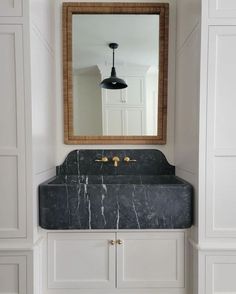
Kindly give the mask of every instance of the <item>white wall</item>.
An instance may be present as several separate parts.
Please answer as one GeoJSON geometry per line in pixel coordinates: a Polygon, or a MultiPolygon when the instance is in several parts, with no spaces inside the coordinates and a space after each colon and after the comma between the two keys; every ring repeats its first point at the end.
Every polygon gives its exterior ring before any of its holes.
{"type": "Polygon", "coordinates": [[[56,130],[55,109],[56,105],[55,96],[55,69],[54,34],[54,0],[34,0],[30,2],[30,14],[31,62],[31,86],[32,108],[32,129],[33,151],[33,215],[34,239],[37,240],[38,214],[38,185],[50,177],[55,174],[55,146],[56,130]]]}
{"type": "Polygon", "coordinates": [[[194,206],[195,210],[194,220],[195,228],[193,231],[195,239],[197,236],[198,213],[197,209],[198,205],[198,161],[199,113],[199,98],[200,76],[200,35],[201,33],[200,28],[201,4],[199,0],[177,0],[177,44],[176,77],[176,105],[175,128],[175,147],[174,151],[175,155],[176,174],[190,182],[195,188],[194,194],[195,202],[194,206]]]}
{"type": "Polygon", "coordinates": [[[98,86],[101,81],[101,77],[100,73],[97,68],[97,73],[93,73],[89,72],[87,73],[73,74],[73,117],[74,121],[73,123],[74,131],[75,135],[85,136],[92,135],[90,136],[102,135],[102,99],[101,90],[98,86]]]}
{"type": "MultiPolygon", "coordinates": [[[[175,126],[175,145],[174,149],[176,170],[176,174],[188,181],[194,186],[194,226],[191,232],[191,238],[197,242],[198,238],[198,199],[199,195],[198,182],[198,174],[199,170],[198,166],[199,154],[199,110],[200,88],[200,61],[201,39],[201,0],[177,0],[177,35],[176,80],[176,103],[175,126]]],[[[189,284],[191,289],[191,293],[202,293],[198,291],[198,253],[195,248],[189,247],[189,284]]]]}
{"type": "MultiPolygon", "coordinates": [[[[56,73],[56,86],[57,108],[57,120],[56,124],[57,128],[57,164],[61,164],[64,159],[68,153],[72,150],[77,149],[86,149],[121,148],[119,149],[128,148],[134,148],[141,149],[145,148],[160,149],[166,155],[169,162],[174,163],[174,114],[175,92],[175,41],[176,19],[175,20],[176,9],[175,0],[166,0],[146,1],[149,2],[167,2],[171,4],[170,11],[170,41],[169,45],[170,49],[169,58],[169,67],[168,112],[167,145],[152,145],[150,146],[146,145],[142,146],[130,145],[132,146],[124,145],[64,145],[63,129],[63,91],[62,84],[63,86],[62,73],[62,48],[61,29],[62,25],[61,20],[61,8],[62,0],[57,0],[56,2],[56,73]]],[[[66,2],[79,2],[77,1],[63,1],[66,2]]],[[[135,0],[129,2],[140,2],[135,0]]],[[[112,1],[103,1],[106,2],[112,2],[112,1]]],[[[120,1],[113,1],[116,2],[120,1]]]]}

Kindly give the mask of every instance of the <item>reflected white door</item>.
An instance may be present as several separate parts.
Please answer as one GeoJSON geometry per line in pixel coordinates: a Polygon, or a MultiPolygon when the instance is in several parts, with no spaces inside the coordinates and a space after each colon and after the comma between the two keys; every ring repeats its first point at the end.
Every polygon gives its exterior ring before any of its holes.
{"type": "Polygon", "coordinates": [[[132,136],[138,136],[145,135],[145,125],[144,112],[143,108],[136,108],[132,107],[134,108],[127,108],[124,110],[125,124],[125,135],[132,136]]]}
{"type": "Polygon", "coordinates": [[[112,108],[108,107],[106,107],[103,116],[104,116],[103,123],[103,135],[118,136],[124,135],[124,128],[125,124],[124,119],[124,113],[122,108],[116,107],[112,108]]]}

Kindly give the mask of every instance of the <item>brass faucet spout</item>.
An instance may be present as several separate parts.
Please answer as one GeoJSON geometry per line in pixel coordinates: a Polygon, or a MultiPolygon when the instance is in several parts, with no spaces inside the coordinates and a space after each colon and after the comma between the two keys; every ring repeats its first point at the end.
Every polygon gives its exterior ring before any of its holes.
{"type": "Polygon", "coordinates": [[[112,160],[114,163],[114,167],[118,167],[118,164],[120,161],[119,157],[115,156],[112,158],[112,160]]]}

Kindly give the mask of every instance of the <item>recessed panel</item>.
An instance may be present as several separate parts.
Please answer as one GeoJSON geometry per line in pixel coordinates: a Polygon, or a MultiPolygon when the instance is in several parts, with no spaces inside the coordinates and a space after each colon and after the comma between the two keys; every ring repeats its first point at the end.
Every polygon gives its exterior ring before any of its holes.
{"type": "Polygon", "coordinates": [[[1,0],[0,3],[0,16],[21,16],[22,14],[22,0],[1,0]]]}
{"type": "Polygon", "coordinates": [[[18,177],[17,172],[18,168],[17,163],[17,157],[13,156],[0,156],[0,214],[0,230],[16,230],[18,227],[18,207],[19,203],[18,194],[18,177]]]}
{"type": "Polygon", "coordinates": [[[236,263],[229,264],[225,263],[218,264],[216,263],[213,268],[214,270],[214,288],[216,293],[229,293],[227,292],[235,293],[236,291],[236,281],[235,277],[236,271],[236,263]]]}
{"type": "Polygon", "coordinates": [[[218,29],[215,42],[215,67],[215,79],[214,83],[215,91],[215,103],[216,107],[215,118],[215,148],[236,148],[236,136],[234,135],[236,132],[235,116],[236,104],[235,94],[236,92],[235,73],[236,63],[236,27],[227,27],[218,29]]]}
{"type": "Polygon", "coordinates": [[[27,292],[27,283],[26,274],[27,268],[26,270],[27,257],[23,255],[16,255],[14,251],[11,256],[8,251],[8,253],[4,253],[2,252],[0,256],[0,294],[31,294],[27,292]]]}
{"type": "MultiPolygon", "coordinates": [[[[16,51],[15,42],[15,34],[12,32],[5,32],[0,30],[0,62],[1,66],[0,75],[1,102],[0,115],[0,148],[9,147],[16,147],[17,142],[17,138],[16,121],[17,120],[16,113],[16,66],[15,49],[16,51]]],[[[1,5],[0,10],[1,12],[1,5]]]]}
{"type": "Polygon", "coordinates": [[[104,118],[103,125],[104,133],[107,135],[117,136],[121,134],[124,135],[124,117],[123,110],[120,108],[109,108],[107,107],[104,112],[104,118]]]}
{"type": "Polygon", "coordinates": [[[216,157],[215,160],[215,175],[213,183],[214,188],[212,197],[213,197],[214,208],[213,213],[214,225],[214,229],[219,229],[223,230],[225,229],[236,230],[236,199],[235,195],[236,187],[236,157],[216,157]]]}
{"type": "Polygon", "coordinates": [[[235,277],[236,269],[236,256],[231,253],[226,253],[223,255],[206,256],[206,294],[225,294],[236,293],[236,281],[235,277]]]}
{"type": "Polygon", "coordinates": [[[0,293],[3,294],[14,294],[19,293],[19,266],[16,264],[0,264],[0,293]]]}
{"type": "Polygon", "coordinates": [[[127,108],[125,111],[125,117],[126,115],[125,123],[126,121],[126,126],[125,131],[126,129],[126,134],[124,135],[137,136],[141,134],[141,135],[145,135],[144,124],[144,120],[143,115],[144,117],[144,113],[143,109],[137,108],[127,108]]]}
{"type": "Polygon", "coordinates": [[[210,16],[213,17],[230,17],[235,18],[236,16],[236,1],[234,0],[210,0],[210,16]]]}

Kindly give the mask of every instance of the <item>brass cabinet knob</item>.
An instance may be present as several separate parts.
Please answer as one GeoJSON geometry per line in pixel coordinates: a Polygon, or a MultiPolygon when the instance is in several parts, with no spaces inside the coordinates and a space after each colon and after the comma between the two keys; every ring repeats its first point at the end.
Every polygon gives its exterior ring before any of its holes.
{"type": "Polygon", "coordinates": [[[123,243],[123,241],[119,239],[118,241],[117,239],[117,243],[120,245],[124,244],[123,243]]]}
{"type": "Polygon", "coordinates": [[[96,159],[95,162],[102,162],[103,163],[108,162],[108,158],[107,157],[103,157],[100,159],[96,159]]]}
{"type": "Polygon", "coordinates": [[[131,158],[127,156],[124,158],[124,161],[128,163],[129,162],[135,162],[138,160],[133,159],[129,159],[131,158]]]}
{"type": "Polygon", "coordinates": [[[112,245],[115,245],[116,242],[114,240],[110,240],[110,242],[108,242],[112,245]]]}

